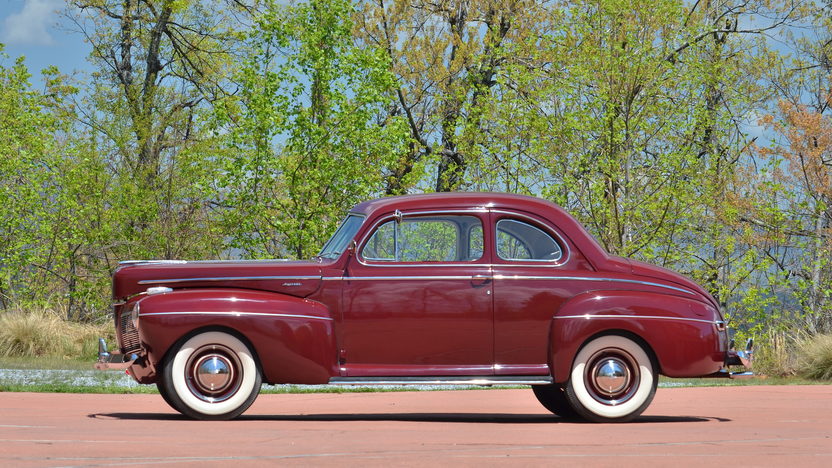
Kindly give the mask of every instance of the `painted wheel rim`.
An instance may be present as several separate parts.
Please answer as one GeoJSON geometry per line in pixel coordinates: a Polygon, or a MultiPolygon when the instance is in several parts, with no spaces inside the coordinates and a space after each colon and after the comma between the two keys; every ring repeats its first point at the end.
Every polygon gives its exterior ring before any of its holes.
{"type": "Polygon", "coordinates": [[[597,401],[605,405],[614,406],[624,403],[630,399],[638,390],[640,379],[639,367],[635,359],[628,353],[620,349],[602,349],[590,357],[585,368],[584,379],[588,393],[597,401]]]}
{"type": "Polygon", "coordinates": [[[241,364],[235,353],[225,346],[213,344],[195,350],[188,360],[185,366],[185,378],[188,388],[193,395],[205,402],[216,403],[224,401],[231,397],[239,390],[242,378],[240,372],[241,364]]]}

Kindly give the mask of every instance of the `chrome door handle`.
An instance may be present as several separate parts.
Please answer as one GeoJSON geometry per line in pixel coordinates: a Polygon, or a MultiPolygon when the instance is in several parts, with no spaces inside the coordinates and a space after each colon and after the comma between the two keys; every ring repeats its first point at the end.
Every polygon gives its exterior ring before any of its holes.
{"type": "Polygon", "coordinates": [[[493,279],[490,275],[473,275],[471,281],[474,286],[479,286],[487,284],[493,279]]]}

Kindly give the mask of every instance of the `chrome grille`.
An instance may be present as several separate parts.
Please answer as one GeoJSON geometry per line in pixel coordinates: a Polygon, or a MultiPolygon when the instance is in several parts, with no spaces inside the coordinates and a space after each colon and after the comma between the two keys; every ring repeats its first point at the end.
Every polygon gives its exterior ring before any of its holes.
{"type": "Polygon", "coordinates": [[[122,353],[129,353],[138,352],[140,349],[140,344],[138,331],[131,320],[131,308],[123,309],[120,318],[120,324],[119,328],[121,348],[122,353]]]}

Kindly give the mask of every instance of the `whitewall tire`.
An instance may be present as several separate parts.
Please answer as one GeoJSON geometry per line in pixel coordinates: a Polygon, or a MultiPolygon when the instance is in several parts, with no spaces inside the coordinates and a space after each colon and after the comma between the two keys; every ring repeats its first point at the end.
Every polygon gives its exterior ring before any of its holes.
{"type": "Polygon", "coordinates": [[[581,348],[574,360],[569,381],[566,387],[566,396],[570,404],[582,417],[595,422],[623,422],[631,420],[643,412],[649,405],[655,395],[658,379],[655,365],[645,349],[633,340],[619,335],[608,335],[594,339],[581,348]]]}
{"type": "Polygon", "coordinates": [[[212,331],[196,335],[183,342],[166,361],[163,368],[161,385],[171,406],[187,416],[198,419],[231,419],[243,413],[253,402],[259,393],[262,381],[260,373],[252,352],[241,340],[227,333],[212,331]]]}

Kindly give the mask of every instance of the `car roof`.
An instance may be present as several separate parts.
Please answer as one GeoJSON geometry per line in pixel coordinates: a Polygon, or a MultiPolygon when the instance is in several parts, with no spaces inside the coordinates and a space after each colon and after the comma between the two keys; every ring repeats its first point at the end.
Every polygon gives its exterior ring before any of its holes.
{"type": "MultiPolygon", "coordinates": [[[[611,257],[575,218],[555,203],[539,198],[530,196],[496,192],[440,192],[431,193],[395,196],[366,201],[356,205],[350,212],[366,215],[369,220],[397,209],[404,212],[411,212],[441,210],[471,209],[519,211],[536,214],[556,224],[559,230],[569,238],[573,243],[596,268],[610,263],[611,257]]],[[[615,265],[615,269],[629,269],[629,265],[615,265]]]]}
{"type": "Polygon", "coordinates": [[[379,212],[387,212],[393,209],[412,211],[432,209],[489,208],[520,210],[536,212],[541,209],[552,210],[565,214],[565,211],[554,203],[539,198],[523,195],[494,192],[441,192],[433,193],[393,196],[366,201],[358,204],[351,211],[371,216],[379,212]]]}

